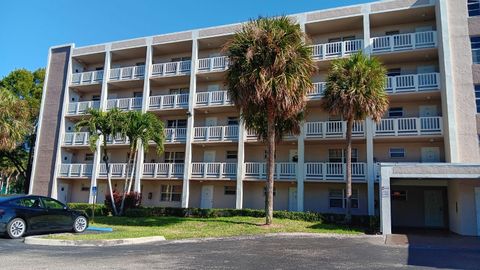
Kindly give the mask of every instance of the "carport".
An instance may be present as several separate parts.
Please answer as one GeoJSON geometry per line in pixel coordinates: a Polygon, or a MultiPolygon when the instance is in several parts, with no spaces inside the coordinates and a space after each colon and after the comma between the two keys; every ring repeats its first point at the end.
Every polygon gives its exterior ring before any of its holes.
{"type": "Polygon", "coordinates": [[[380,163],[380,183],[379,187],[381,232],[385,235],[392,234],[392,228],[448,229],[453,232],[462,235],[480,236],[480,164],[425,163],[380,163]]]}

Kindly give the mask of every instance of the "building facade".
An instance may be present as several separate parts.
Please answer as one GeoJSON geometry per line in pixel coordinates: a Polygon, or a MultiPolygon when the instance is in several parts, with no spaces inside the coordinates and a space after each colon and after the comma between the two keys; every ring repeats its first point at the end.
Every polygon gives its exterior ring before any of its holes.
{"type": "MultiPolygon", "coordinates": [[[[477,1],[417,0],[393,0],[310,12],[292,15],[309,37],[318,69],[313,78],[315,89],[308,97],[307,114],[300,136],[288,136],[279,144],[276,155],[274,209],[281,210],[343,213],[345,205],[345,122],[337,116],[327,114],[320,105],[329,66],[332,60],[360,51],[379,58],[388,69],[387,90],[390,100],[390,109],[378,124],[369,119],[354,124],[353,161],[353,215],[380,215],[383,233],[391,233],[391,228],[412,227],[445,228],[461,234],[480,235],[480,160],[476,112],[474,84],[480,84],[480,66],[473,63],[478,55],[472,48],[480,30],[479,17],[467,15],[477,1]]],[[[229,99],[224,80],[229,61],[222,53],[222,47],[241,25],[235,24],[76,48],[72,43],[50,48],[30,192],[51,196],[65,202],[102,202],[107,191],[106,166],[101,162],[100,143],[94,153],[88,148],[88,133],[75,131],[74,124],[84,117],[88,108],[134,110],[154,113],[166,124],[165,152],[158,157],[152,144],[149,151],[139,150],[139,164],[134,168],[127,168],[128,142],[119,136],[108,139],[114,189],[122,191],[125,175],[133,171],[135,179],[134,190],[142,193],[142,204],[146,206],[221,208],[263,208],[266,167],[266,149],[253,133],[245,129],[238,111],[229,99]],[[97,186],[97,197],[91,190],[97,186]]]]}

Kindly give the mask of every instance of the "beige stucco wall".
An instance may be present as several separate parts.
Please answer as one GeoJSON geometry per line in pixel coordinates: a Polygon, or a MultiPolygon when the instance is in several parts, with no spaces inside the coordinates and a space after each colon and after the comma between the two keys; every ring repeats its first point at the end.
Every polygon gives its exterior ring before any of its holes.
{"type": "Polygon", "coordinates": [[[449,213],[450,225],[450,230],[461,235],[477,235],[477,214],[480,210],[476,209],[475,198],[475,187],[480,187],[480,182],[477,180],[450,180],[448,187],[449,213]]]}
{"type": "Polygon", "coordinates": [[[401,142],[397,141],[385,142],[376,142],[374,145],[374,158],[379,162],[421,162],[421,151],[422,147],[438,147],[440,150],[440,161],[445,161],[444,145],[442,141],[438,141],[432,142],[407,142],[409,141],[401,142]],[[405,158],[390,158],[389,153],[389,148],[402,147],[405,149],[405,158]]]}
{"type": "Polygon", "coordinates": [[[200,207],[201,204],[202,188],[203,185],[213,185],[213,208],[235,208],[236,195],[224,195],[224,186],[234,186],[236,185],[235,181],[205,181],[199,182],[201,181],[190,180],[190,194],[189,207],[200,207]]]}
{"type": "MultiPolygon", "coordinates": [[[[253,209],[265,209],[265,199],[264,192],[265,182],[250,182],[244,181],[244,194],[243,207],[253,209]]],[[[276,192],[274,198],[274,210],[288,210],[288,199],[289,187],[294,187],[297,185],[295,183],[287,182],[275,182],[274,185],[276,192]]]]}
{"type": "MultiPolygon", "coordinates": [[[[305,211],[309,211],[323,213],[334,213],[341,214],[345,213],[345,210],[340,208],[329,208],[329,189],[345,189],[345,184],[338,183],[305,183],[304,208],[305,211]]],[[[357,215],[365,215],[368,213],[367,192],[367,184],[353,184],[352,189],[358,189],[359,195],[359,208],[355,209],[352,209],[352,214],[357,215]]]]}

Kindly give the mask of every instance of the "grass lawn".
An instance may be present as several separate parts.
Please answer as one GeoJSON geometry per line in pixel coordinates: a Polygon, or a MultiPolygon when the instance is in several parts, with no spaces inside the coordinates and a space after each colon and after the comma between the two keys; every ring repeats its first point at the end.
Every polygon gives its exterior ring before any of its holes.
{"type": "Polygon", "coordinates": [[[100,227],[109,227],[113,228],[113,233],[88,234],[88,233],[76,235],[71,234],[55,235],[49,236],[50,238],[61,239],[89,240],[131,238],[151,236],[163,236],[168,240],[192,238],[217,237],[248,235],[289,232],[327,233],[350,234],[362,234],[363,230],[349,228],[336,225],[322,224],[315,222],[311,222],[283,219],[274,219],[274,224],[271,226],[261,226],[264,222],[265,218],[244,217],[239,216],[235,217],[203,218],[161,217],[136,218],[122,217],[95,217],[95,223],[89,225],[100,227]]]}

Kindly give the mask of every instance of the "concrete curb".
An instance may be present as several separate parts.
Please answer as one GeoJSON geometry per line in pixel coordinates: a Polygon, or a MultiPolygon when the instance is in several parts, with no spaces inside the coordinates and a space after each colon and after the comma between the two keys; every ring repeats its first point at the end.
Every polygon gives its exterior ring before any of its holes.
{"type": "Polygon", "coordinates": [[[24,238],[24,243],[30,245],[36,245],[59,246],[71,246],[100,247],[113,246],[130,245],[145,244],[162,241],[166,240],[164,236],[158,236],[135,238],[116,239],[100,240],[71,240],[49,239],[44,236],[30,236],[24,238]]]}

